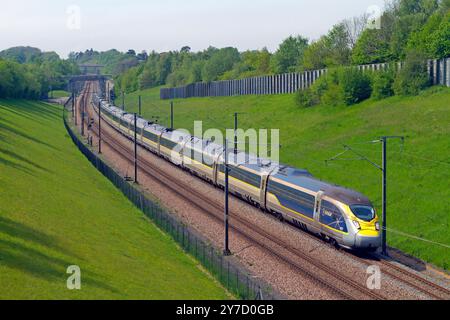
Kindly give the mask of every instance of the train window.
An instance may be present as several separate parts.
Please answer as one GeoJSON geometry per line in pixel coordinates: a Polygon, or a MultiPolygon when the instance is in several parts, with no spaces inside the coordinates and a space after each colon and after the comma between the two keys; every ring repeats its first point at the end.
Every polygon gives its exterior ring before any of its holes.
{"type": "Polygon", "coordinates": [[[231,167],[230,174],[233,177],[237,179],[259,188],[261,184],[261,177],[258,175],[245,170],[237,167],[231,167]]]}
{"type": "Polygon", "coordinates": [[[325,225],[333,229],[338,230],[344,232],[348,231],[344,217],[340,210],[333,204],[329,202],[324,200],[321,205],[320,214],[320,222],[325,225]]]}
{"type": "Polygon", "coordinates": [[[299,190],[297,190],[286,185],[269,180],[268,191],[276,196],[282,205],[290,209],[298,212],[311,218],[313,218],[314,214],[315,197],[299,190]]]}
{"type": "Polygon", "coordinates": [[[372,207],[366,206],[355,205],[350,207],[355,216],[362,220],[369,222],[373,220],[375,217],[375,211],[372,207]]]}
{"type": "Polygon", "coordinates": [[[173,150],[177,145],[177,144],[167,139],[163,138],[161,138],[161,145],[169,149],[173,150]]]}
{"type": "Polygon", "coordinates": [[[148,138],[149,139],[154,142],[158,141],[157,140],[157,136],[154,134],[150,132],[146,131],[144,131],[144,137],[148,138]]]}
{"type": "Polygon", "coordinates": [[[183,154],[191,159],[201,163],[211,168],[213,168],[212,167],[214,163],[213,159],[207,155],[197,151],[191,149],[187,147],[184,150],[183,154]]]}

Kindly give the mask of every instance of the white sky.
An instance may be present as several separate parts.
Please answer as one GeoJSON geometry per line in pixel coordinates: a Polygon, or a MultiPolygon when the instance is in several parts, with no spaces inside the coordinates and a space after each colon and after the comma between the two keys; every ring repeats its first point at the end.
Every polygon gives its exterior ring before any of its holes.
{"type": "Polygon", "coordinates": [[[113,48],[124,51],[132,48],[139,52],[143,50],[155,50],[160,52],[179,49],[187,44],[195,51],[204,49],[211,45],[217,47],[233,46],[242,50],[268,47],[271,51],[275,50],[281,41],[290,35],[300,34],[310,39],[316,39],[341,20],[365,13],[370,6],[376,5],[383,9],[385,0],[229,0],[71,0],[0,0],[0,50],[14,46],[25,45],[38,47],[45,51],[55,51],[65,58],[70,51],[82,51],[92,48],[103,51],[113,48]],[[68,23],[73,26],[77,16],[69,14],[68,9],[72,6],[77,6],[80,10],[80,29],[69,28],[68,23]]]}

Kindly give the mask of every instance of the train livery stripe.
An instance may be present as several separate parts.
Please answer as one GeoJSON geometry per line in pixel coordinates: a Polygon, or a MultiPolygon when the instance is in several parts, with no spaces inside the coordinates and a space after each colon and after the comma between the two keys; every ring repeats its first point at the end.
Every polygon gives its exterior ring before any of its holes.
{"type": "Polygon", "coordinates": [[[300,212],[296,211],[293,210],[282,205],[277,196],[273,194],[268,192],[267,195],[273,198],[279,207],[283,208],[285,210],[295,214],[296,215],[300,216],[310,221],[315,222],[315,220],[300,212]]]}
{"type": "MultiPolygon", "coordinates": [[[[271,200],[284,210],[311,222],[316,222],[316,220],[301,212],[293,210],[283,205],[275,194],[267,192],[267,198],[271,200]]],[[[302,192],[311,196],[315,196],[315,194],[309,190],[285,181],[271,177],[270,178],[272,181],[298,191],[302,192]]],[[[200,166],[206,169],[207,172],[202,171],[203,174],[207,174],[214,169],[182,153],[179,158],[187,158],[196,166],[200,166]]],[[[260,188],[232,176],[229,176],[230,180],[259,192],[260,188]]],[[[340,233],[344,235],[348,235],[348,232],[341,231],[319,221],[318,224],[334,232],[340,233]]],[[[119,129],[126,134],[129,135],[129,129],[116,121],[109,116],[109,120],[119,125],[119,129]]],[[[142,139],[145,143],[150,145],[151,147],[158,148],[158,143],[156,143],[141,134],[142,139]]],[[[173,151],[160,143],[161,153],[167,156],[171,155],[173,151]]],[[[224,177],[224,172],[219,172],[223,181],[224,177]]],[[[249,169],[248,171],[252,173],[256,171],[249,169]]],[[[173,142],[165,138],[161,138],[167,141],[173,142]]],[[[240,187],[240,189],[246,189],[241,187],[240,187]]],[[[255,192],[247,191],[253,193],[255,192]]]]}

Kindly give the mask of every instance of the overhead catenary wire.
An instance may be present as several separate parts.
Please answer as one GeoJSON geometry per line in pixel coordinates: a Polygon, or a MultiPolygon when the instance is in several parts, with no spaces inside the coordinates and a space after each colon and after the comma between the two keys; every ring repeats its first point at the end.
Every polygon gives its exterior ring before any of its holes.
{"type": "Polygon", "coordinates": [[[402,236],[428,243],[440,246],[445,248],[450,249],[450,245],[449,244],[445,244],[427,239],[425,238],[413,235],[400,231],[390,228],[386,228],[385,230],[389,232],[390,232],[401,235],[402,236]]]}

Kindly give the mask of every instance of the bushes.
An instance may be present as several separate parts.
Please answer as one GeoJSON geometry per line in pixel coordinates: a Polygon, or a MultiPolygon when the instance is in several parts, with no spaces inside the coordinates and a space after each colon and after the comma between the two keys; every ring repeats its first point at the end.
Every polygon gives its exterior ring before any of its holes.
{"type": "Polygon", "coordinates": [[[369,98],[372,92],[370,76],[368,74],[361,71],[355,68],[348,68],[342,69],[338,72],[338,84],[341,88],[345,105],[352,105],[360,102],[369,98]]]}
{"type": "Polygon", "coordinates": [[[370,97],[372,90],[370,76],[355,68],[340,68],[331,71],[317,80],[311,87],[303,91],[299,91],[296,96],[297,105],[301,107],[310,107],[321,103],[332,106],[343,105],[352,105],[360,102],[370,97]]]}
{"type": "Polygon", "coordinates": [[[321,98],[321,102],[326,105],[333,106],[345,105],[345,103],[344,94],[342,89],[339,85],[334,83],[330,83],[328,86],[327,90],[323,92],[323,94],[321,98]]]}
{"type": "Polygon", "coordinates": [[[402,68],[397,73],[394,66],[390,66],[387,70],[380,70],[373,72],[364,72],[352,67],[348,68],[340,68],[331,70],[325,75],[318,79],[310,88],[297,92],[295,100],[298,106],[303,107],[309,107],[320,104],[332,106],[345,105],[349,106],[360,102],[371,97],[377,100],[384,99],[394,95],[417,95],[422,90],[430,85],[430,81],[425,61],[426,61],[425,55],[417,51],[410,51],[407,56],[402,68]]]}
{"type": "Polygon", "coordinates": [[[0,60],[0,98],[18,98],[37,99],[41,97],[43,91],[40,83],[39,74],[35,73],[28,65],[22,65],[16,62],[0,60]]]}
{"type": "Polygon", "coordinates": [[[393,85],[395,78],[395,72],[391,69],[389,69],[384,71],[380,71],[373,74],[372,89],[372,96],[375,100],[379,100],[387,98],[394,95],[393,85]]]}
{"type": "Polygon", "coordinates": [[[300,107],[305,108],[311,107],[320,103],[320,101],[317,101],[314,96],[313,97],[312,90],[309,88],[305,90],[300,90],[296,93],[295,97],[295,101],[296,105],[300,107]]]}
{"type": "Polygon", "coordinates": [[[327,76],[323,75],[321,78],[317,79],[313,86],[304,90],[300,90],[296,93],[295,100],[297,105],[304,108],[311,107],[320,104],[322,95],[327,91],[328,87],[328,81],[327,76]]]}
{"type": "Polygon", "coordinates": [[[426,61],[425,57],[423,54],[416,51],[410,51],[407,55],[404,65],[397,75],[393,87],[396,95],[416,95],[425,88],[429,85],[429,75],[428,75],[425,61],[426,61]]]}

